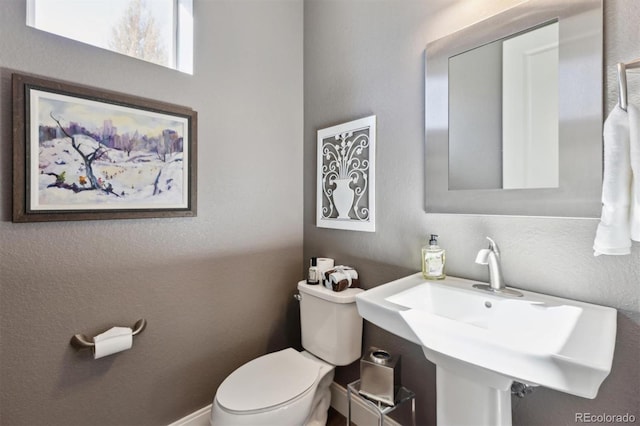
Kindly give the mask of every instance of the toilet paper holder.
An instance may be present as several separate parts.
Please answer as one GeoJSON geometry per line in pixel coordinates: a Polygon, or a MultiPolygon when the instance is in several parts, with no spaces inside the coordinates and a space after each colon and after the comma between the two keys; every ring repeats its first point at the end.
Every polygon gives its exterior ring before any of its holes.
{"type": "MultiPolygon", "coordinates": [[[[70,345],[79,350],[84,349],[94,348],[95,344],[92,339],[87,337],[83,334],[76,334],[71,338],[70,345]]],[[[140,333],[146,328],[147,322],[145,319],[139,319],[132,328],[132,336],[135,336],[140,333]]]]}

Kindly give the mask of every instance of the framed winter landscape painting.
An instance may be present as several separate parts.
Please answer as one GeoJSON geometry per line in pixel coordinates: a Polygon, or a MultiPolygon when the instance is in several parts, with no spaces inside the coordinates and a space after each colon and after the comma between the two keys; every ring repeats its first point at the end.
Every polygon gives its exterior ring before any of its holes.
{"type": "Polygon", "coordinates": [[[190,108],[23,74],[13,74],[13,173],[14,177],[13,222],[196,216],[197,145],[196,141],[197,113],[190,108]]]}
{"type": "Polygon", "coordinates": [[[376,116],[371,116],[343,124],[319,130],[317,134],[317,192],[316,223],[318,227],[360,231],[375,232],[375,157],[376,135],[376,116]]]}

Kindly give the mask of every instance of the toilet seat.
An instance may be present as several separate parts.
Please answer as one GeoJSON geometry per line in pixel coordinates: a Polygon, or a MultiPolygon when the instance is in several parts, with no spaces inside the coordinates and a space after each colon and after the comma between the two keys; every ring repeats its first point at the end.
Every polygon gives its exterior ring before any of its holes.
{"type": "Polygon", "coordinates": [[[267,410],[285,403],[299,396],[312,387],[318,377],[321,366],[322,365],[302,355],[291,347],[283,350],[265,355],[248,362],[237,369],[222,382],[216,394],[216,398],[219,405],[226,410],[233,412],[241,412],[246,413],[267,410]]]}

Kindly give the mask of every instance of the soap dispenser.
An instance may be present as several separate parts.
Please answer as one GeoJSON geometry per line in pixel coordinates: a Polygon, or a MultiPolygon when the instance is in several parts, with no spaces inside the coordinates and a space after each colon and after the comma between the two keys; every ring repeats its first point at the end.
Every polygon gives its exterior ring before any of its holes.
{"type": "Polygon", "coordinates": [[[444,279],[446,276],[444,272],[445,260],[445,250],[438,246],[437,240],[438,235],[432,234],[428,244],[422,248],[422,274],[425,279],[436,280],[444,279]]]}

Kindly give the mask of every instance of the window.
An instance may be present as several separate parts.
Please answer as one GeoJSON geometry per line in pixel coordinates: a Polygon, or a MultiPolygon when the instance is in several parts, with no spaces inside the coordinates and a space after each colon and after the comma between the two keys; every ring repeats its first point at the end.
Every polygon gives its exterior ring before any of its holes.
{"type": "Polygon", "coordinates": [[[193,70],[193,11],[192,0],[27,0],[27,25],[45,31],[103,48],[192,74],[193,70]]]}

